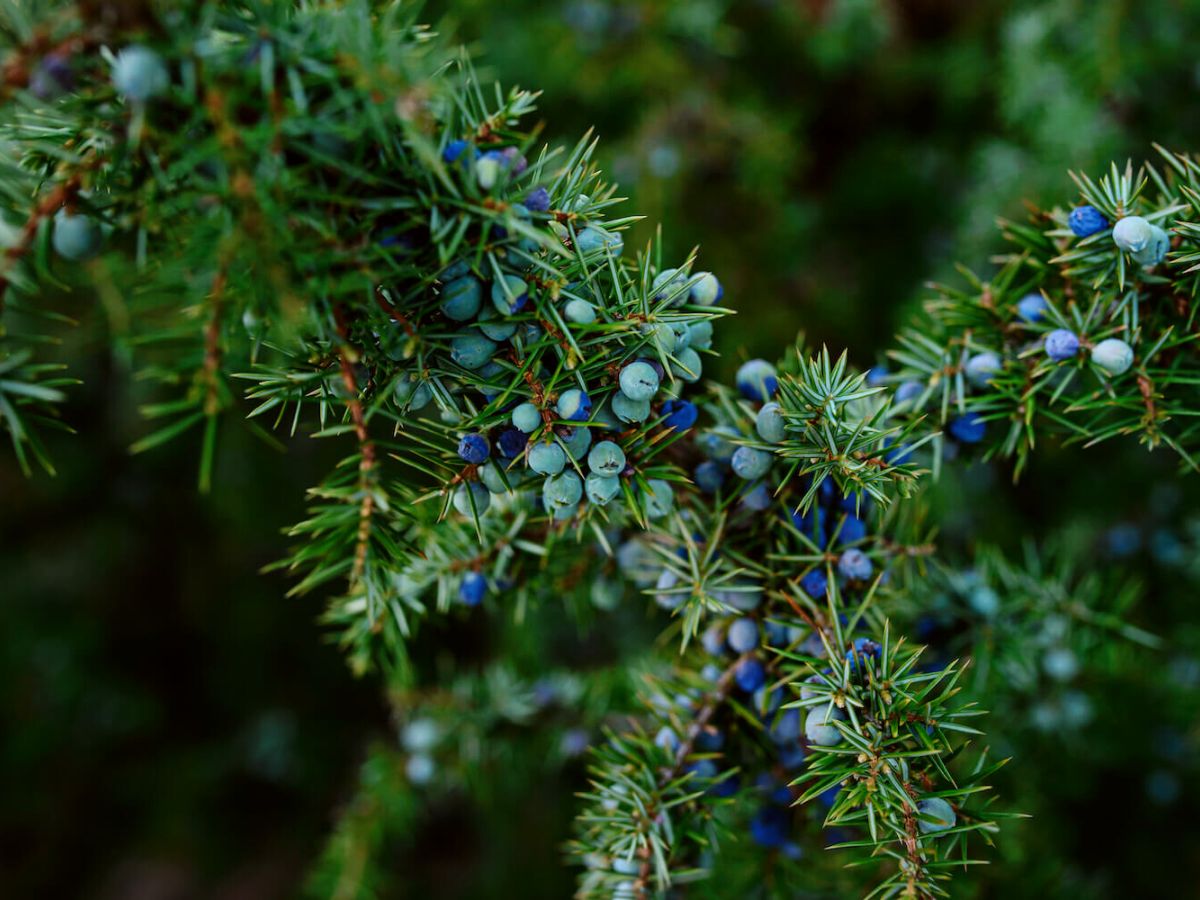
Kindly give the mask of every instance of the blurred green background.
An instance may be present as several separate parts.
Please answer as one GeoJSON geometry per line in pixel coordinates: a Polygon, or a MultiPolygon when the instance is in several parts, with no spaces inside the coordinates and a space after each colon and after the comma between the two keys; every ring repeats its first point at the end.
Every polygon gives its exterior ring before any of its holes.
{"type": "MultiPolygon", "coordinates": [[[[719,330],[713,375],[728,374],[742,355],[777,357],[798,330],[871,366],[930,278],[951,277],[954,260],[986,269],[997,216],[1021,217],[1024,203],[1069,203],[1068,168],[1094,171],[1112,159],[1149,157],[1151,142],[1194,149],[1200,125],[1197,4],[1183,0],[1007,2],[988,0],[802,0],[458,1],[427,4],[428,18],[473,47],[486,78],[541,89],[547,140],[569,142],[593,125],[602,139],[600,160],[644,219],[625,246],[642,246],[661,221],[669,259],[700,245],[702,265],[718,273],[738,314],[719,330]]],[[[225,429],[212,496],[195,494],[196,449],[181,441],[146,457],[125,450],[144,431],[135,408],[149,397],[122,357],[110,353],[92,298],[78,291],[68,304],[84,322],[64,347],[84,381],[68,411],[80,435],[54,441],[60,475],[24,480],[7,453],[0,456],[0,897],[279,897],[295,895],[357,777],[369,742],[395,738],[379,683],[353,679],[316,624],[319,601],[286,599],[287,579],[256,572],[285,551],[280,529],[301,516],[304,491],[329,467],[319,448],[296,441],[285,460],[236,428],[225,429]]],[[[1197,896],[1200,839],[1191,809],[1196,799],[1197,630],[1194,625],[1194,572],[1158,566],[1138,548],[1122,559],[1151,589],[1140,622],[1170,639],[1162,654],[1117,650],[1087,687],[1095,715],[1086,728],[1066,736],[1029,727],[1027,707],[1001,704],[992,726],[1000,752],[1019,757],[1000,785],[1006,802],[1036,814],[1000,843],[1004,864],[979,874],[961,893],[1000,896],[1197,896]]],[[[936,498],[948,552],[964,559],[978,535],[1009,549],[1071,521],[1097,533],[1129,521],[1137,533],[1183,528],[1196,488],[1178,485],[1171,462],[1117,446],[1090,452],[1082,480],[1078,453],[1046,452],[1018,489],[1003,471],[976,467],[944,483],[936,498]]],[[[521,809],[487,820],[462,797],[390,850],[395,882],[385,897],[560,897],[569,894],[572,874],[555,866],[581,769],[508,798],[521,809]]]]}

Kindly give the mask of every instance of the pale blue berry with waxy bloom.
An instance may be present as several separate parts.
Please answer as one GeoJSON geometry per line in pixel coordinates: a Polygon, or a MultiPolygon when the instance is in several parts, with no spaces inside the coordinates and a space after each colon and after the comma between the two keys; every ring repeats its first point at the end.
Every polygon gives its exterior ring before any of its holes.
{"type": "Polygon", "coordinates": [[[574,517],[578,510],[579,503],[566,505],[557,507],[553,509],[553,517],[555,521],[565,521],[574,517]]]}
{"type": "MultiPolygon", "coordinates": [[[[656,735],[654,741],[656,745],[670,753],[674,753],[679,748],[679,739],[674,730],[667,726],[663,726],[656,735]]],[[[636,874],[634,873],[625,873],[628,874],[636,874]]]]}
{"type": "Polygon", "coordinates": [[[654,279],[651,286],[652,297],[656,300],[669,300],[672,307],[682,305],[687,301],[688,295],[686,288],[688,278],[686,274],[677,269],[670,268],[662,271],[654,279]]]}
{"type": "Polygon", "coordinates": [[[759,628],[757,622],[750,618],[739,618],[730,625],[727,636],[727,642],[731,650],[736,653],[747,653],[759,645],[759,628]]]}
{"type": "Polygon", "coordinates": [[[1140,250],[1133,253],[1133,259],[1145,268],[1156,266],[1163,261],[1170,246],[1170,238],[1167,232],[1157,225],[1151,225],[1152,236],[1148,243],[1140,250]]]}
{"type": "Polygon", "coordinates": [[[491,293],[491,299],[496,310],[503,315],[510,315],[520,312],[524,307],[528,299],[528,286],[525,280],[519,276],[512,274],[506,274],[492,283],[491,293]]]}
{"type": "Polygon", "coordinates": [[[577,506],[583,494],[583,482],[575,472],[568,470],[547,478],[543,485],[543,500],[547,510],[552,510],[577,506]]]}
{"type": "Polygon", "coordinates": [[[398,378],[394,389],[394,395],[398,404],[403,408],[410,411],[416,411],[425,407],[432,399],[432,392],[429,386],[414,373],[405,373],[398,378]]]}
{"type": "Polygon", "coordinates": [[[1134,360],[1134,352],[1132,347],[1125,341],[1115,338],[1108,338],[1096,344],[1091,351],[1092,362],[1111,375],[1116,376],[1123,374],[1131,368],[1134,360]]]}
{"type": "Polygon", "coordinates": [[[677,609],[687,597],[683,592],[674,592],[673,589],[678,585],[679,579],[678,575],[671,569],[663,569],[659,576],[655,586],[655,601],[659,607],[669,610],[677,609]]]}
{"type": "Polygon", "coordinates": [[[651,399],[660,387],[660,379],[658,374],[649,363],[642,361],[634,361],[625,366],[620,372],[619,377],[620,390],[628,398],[635,401],[645,401],[651,399]]]}
{"type": "Polygon", "coordinates": [[[779,443],[783,441],[786,435],[786,424],[779,404],[774,402],[768,402],[760,409],[756,417],[755,427],[758,434],[763,440],[769,443],[779,443]]]}
{"type": "Polygon", "coordinates": [[[113,63],[112,79],[115,89],[129,101],[143,102],[166,92],[170,85],[170,77],[166,66],[159,54],[144,46],[135,45],[127,47],[120,51],[113,63]]]}
{"type": "Polygon", "coordinates": [[[723,289],[716,276],[709,272],[702,272],[695,275],[689,291],[689,299],[691,303],[701,306],[711,306],[718,302],[723,296],[723,289]]]}
{"type": "Polygon", "coordinates": [[[751,447],[738,447],[732,458],[732,469],[737,476],[748,481],[756,480],[764,476],[770,468],[774,458],[771,453],[751,447]]]}
{"type": "Polygon", "coordinates": [[[917,805],[918,819],[918,828],[922,834],[933,834],[953,828],[956,823],[956,814],[953,808],[945,799],[938,797],[930,797],[920,800],[917,805]]]}
{"type": "Polygon", "coordinates": [[[540,411],[532,402],[523,402],[512,411],[511,420],[514,427],[527,434],[534,432],[541,426],[543,420],[540,411]]]}
{"type": "Polygon", "coordinates": [[[480,335],[467,334],[454,338],[451,342],[451,359],[456,363],[466,369],[475,370],[480,368],[492,360],[499,346],[493,341],[480,335]]]}
{"type": "Polygon", "coordinates": [[[675,358],[670,364],[671,372],[686,383],[695,383],[702,377],[703,365],[700,355],[694,349],[687,347],[675,353],[675,358]]]}
{"type": "Polygon", "coordinates": [[[837,564],[839,572],[848,579],[857,580],[865,580],[871,577],[873,566],[869,557],[862,551],[856,548],[851,548],[843,553],[839,559],[837,564]]]}
{"type": "Polygon", "coordinates": [[[566,453],[562,447],[555,443],[538,442],[528,449],[527,456],[529,467],[540,474],[549,475],[556,475],[564,470],[566,463],[566,453]]]}
{"type": "Polygon", "coordinates": [[[596,319],[595,307],[586,300],[577,298],[568,301],[563,310],[564,317],[570,322],[576,324],[593,324],[596,319]]]}
{"type": "Polygon", "coordinates": [[[593,471],[587,477],[585,481],[585,492],[589,501],[600,506],[605,506],[621,492],[621,481],[617,476],[603,475],[593,471]]]}
{"type": "Polygon", "coordinates": [[[662,518],[671,512],[674,504],[674,494],[673,489],[669,483],[660,479],[651,479],[648,483],[648,489],[643,493],[647,518],[654,519],[662,518]]]}
{"type": "Polygon", "coordinates": [[[829,707],[822,705],[811,708],[805,718],[805,735],[809,743],[821,746],[834,746],[842,741],[842,732],[832,723],[836,721],[844,721],[848,718],[844,711],[836,707],[829,707]]]}
{"type": "Polygon", "coordinates": [[[409,757],[405,766],[406,777],[414,784],[424,785],[430,782],[436,774],[436,765],[431,758],[423,754],[417,754],[409,757]]]}
{"type": "Polygon", "coordinates": [[[488,509],[490,505],[490,494],[484,486],[476,482],[469,482],[459,486],[453,496],[453,504],[456,511],[465,516],[483,515],[488,509]]]}
{"type": "Polygon", "coordinates": [[[925,387],[924,383],[914,380],[910,380],[902,383],[898,386],[895,392],[894,399],[897,404],[914,402],[923,394],[925,387]]]}
{"type": "Polygon", "coordinates": [[[480,187],[489,192],[496,184],[503,168],[503,161],[496,152],[487,152],[475,161],[475,172],[477,181],[480,187]]]}
{"type": "Polygon", "coordinates": [[[477,325],[482,333],[489,339],[497,342],[508,340],[513,337],[517,329],[517,323],[505,320],[500,318],[501,314],[492,306],[486,306],[481,311],[478,318],[477,325]]]}
{"type": "Polygon", "coordinates": [[[1133,253],[1143,250],[1155,236],[1151,225],[1145,218],[1138,216],[1126,216],[1118,221],[1114,227],[1112,234],[1114,242],[1121,250],[1133,253]]]}
{"type": "Polygon", "coordinates": [[[1002,361],[997,353],[990,351],[985,351],[971,356],[967,361],[964,371],[968,381],[976,387],[985,387],[995,375],[1001,371],[1002,361]]]}
{"type": "Polygon", "coordinates": [[[724,472],[719,464],[709,459],[697,465],[693,473],[693,480],[700,490],[708,494],[715,494],[720,490],[725,478],[724,472]]]}
{"type": "Polygon", "coordinates": [[[81,261],[93,257],[100,249],[104,237],[99,225],[87,215],[73,215],[61,209],[55,216],[52,243],[54,250],[65,259],[72,261],[81,261]]]}
{"type": "Polygon", "coordinates": [[[711,348],[713,333],[713,325],[711,320],[705,319],[692,323],[688,326],[690,335],[689,341],[689,345],[698,350],[706,350],[711,348]]]}
{"type": "MultiPolygon", "coordinates": [[[[481,481],[490,493],[496,494],[508,492],[508,486],[505,482],[505,477],[495,463],[489,462],[479,468],[478,473],[481,481]]],[[[512,481],[512,474],[507,477],[512,481]]]]}
{"type": "Polygon", "coordinates": [[[648,400],[632,400],[622,392],[618,392],[611,398],[611,408],[617,418],[626,423],[639,423],[645,421],[650,415],[650,404],[648,400]]]}
{"type": "Polygon", "coordinates": [[[574,460],[581,460],[587,452],[592,442],[592,437],[590,429],[583,427],[575,427],[568,430],[560,436],[568,455],[574,460]]]}
{"type": "Polygon", "coordinates": [[[477,315],[482,305],[482,286],[476,278],[468,275],[454,280],[445,285],[442,292],[441,311],[449,318],[455,321],[466,321],[477,315]]]}
{"type": "Polygon", "coordinates": [[[623,237],[618,233],[608,231],[597,226],[587,226],[576,234],[576,247],[585,255],[605,250],[615,256],[619,256],[623,249],[623,237]]]}
{"type": "Polygon", "coordinates": [[[591,471],[601,475],[617,476],[623,471],[626,464],[626,455],[620,446],[614,442],[605,440],[595,444],[588,453],[587,461],[591,471]]]}

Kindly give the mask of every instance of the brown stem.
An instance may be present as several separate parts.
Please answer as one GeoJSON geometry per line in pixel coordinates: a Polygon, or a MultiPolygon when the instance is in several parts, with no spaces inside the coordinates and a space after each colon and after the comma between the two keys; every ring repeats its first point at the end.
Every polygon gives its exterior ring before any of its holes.
{"type": "Polygon", "coordinates": [[[346,406],[350,414],[360,451],[359,470],[359,487],[362,494],[359,522],[353,566],[350,575],[350,582],[352,587],[358,583],[364,573],[369,546],[372,519],[375,509],[374,495],[370,489],[377,460],[375,444],[370,436],[354,370],[353,361],[356,355],[349,340],[349,327],[343,309],[339,306],[334,308],[334,316],[342,343],[339,349],[339,361],[343,383],[347,392],[346,406]]]}

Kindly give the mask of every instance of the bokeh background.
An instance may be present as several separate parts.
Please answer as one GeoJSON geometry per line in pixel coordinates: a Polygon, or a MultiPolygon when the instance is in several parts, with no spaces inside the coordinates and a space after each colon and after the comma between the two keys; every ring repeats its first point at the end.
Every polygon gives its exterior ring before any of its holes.
{"type": "MultiPolygon", "coordinates": [[[[952,278],[955,260],[984,271],[999,246],[995,218],[1024,216],[1024,204],[1070,203],[1069,168],[1094,172],[1114,159],[1150,157],[1152,141],[1187,150],[1200,140],[1200,6],[1190,0],[907,0],[456,1],[427,3],[428,18],[473,48],[485,77],[545,90],[540,105],[548,140],[568,142],[595,126],[603,164],[644,219],[625,246],[644,245],[661,221],[668,259],[701,245],[703,266],[719,273],[737,317],[722,324],[713,375],[729,374],[742,356],[778,356],[798,331],[872,366],[931,278],[952,278]]],[[[281,527],[301,517],[304,491],[330,464],[311,443],[297,442],[285,458],[233,427],[225,431],[212,495],[195,493],[196,448],[183,441],[135,458],[126,449],[144,430],[135,408],[150,397],[123,357],[110,351],[91,297],[79,291],[66,301],[97,326],[67,334],[65,348],[84,381],[68,411],[81,434],[54,442],[59,475],[24,479],[7,453],[0,464],[0,897],[277,898],[299,894],[372,742],[396,739],[379,683],[353,677],[318,625],[319,599],[286,599],[286,578],[257,571],[285,552],[281,527]]],[[[1160,652],[1116,648],[1084,685],[1091,713],[1068,729],[1036,721],[1028,703],[1000,701],[991,729],[998,752],[1018,758],[998,782],[1007,805],[1035,814],[1000,841],[1000,865],[973,875],[962,895],[1059,897],[1199,896],[1200,834],[1197,824],[1197,574],[1185,558],[1159,553],[1163,532],[1186,543],[1196,489],[1176,475],[1173,461],[1127,446],[1064,454],[1049,446],[1017,488],[1004,467],[975,467],[947,479],[935,497],[947,554],[964,560],[980,538],[1012,551],[1067,524],[1084,532],[1100,563],[1120,563],[1147,586],[1136,621],[1168,639],[1160,652]]],[[[582,769],[566,769],[485,818],[468,797],[424,813],[419,827],[389,848],[387,897],[564,897],[572,877],[556,864],[582,769]]]]}

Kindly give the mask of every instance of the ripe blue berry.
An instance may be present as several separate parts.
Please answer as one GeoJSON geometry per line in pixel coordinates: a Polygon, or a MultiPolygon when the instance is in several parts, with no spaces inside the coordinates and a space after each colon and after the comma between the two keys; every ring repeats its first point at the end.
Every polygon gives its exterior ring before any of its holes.
{"type": "Polygon", "coordinates": [[[469,482],[459,486],[453,496],[453,503],[455,510],[466,517],[481,516],[488,510],[490,504],[490,494],[484,486],[476,482],[469,482]]]}
{"type": "Polygon", "coordinates": [[[601,441],[592,447],[587,458],[588,464],[591,471],[599,475],[608,476],[617,476],[624,470],[626,463],[626,455],[620,446],[611,441],[601,441]]]}
{"type": "Polygon", "coordinates": [[[822,569],[814,569],[801,578],[800,586],[808,595],[814,599],[825,599],[828,588],[828,579],[825,573],[822,569]]]}
{"type": "Polygon", "coordinates": [[[763,477],[769,470],[773,461],[772,453],[749,447],[738,447],[733,455],[731,464],[734,474],[745,480],[751,481],[763,477]]]}
{"type": "Polygon", "coordinates": [[[755,620],[748,618],[739,618],[733,622],[729,628],[727,639],[728,644],[731,650],[739,654],[748,652],[759,645],[759,627],[755,620]]]}
{"type": "Polygon", "coordinates": [[[1002,367],[1002,363],[998,354],[990,351],[986,351],[974,355],[969,358],[965,367],[965,374],[969,382],[978,387],[985,387],[994,375],[999,373],[1002,367]]]}
{"type": "Polygon", "coordinates": [[[634,361],[624,367],[619,374],[620,391],[630,400],[639,401],[651,399],[660,387],[660,376],[650,364],[644,361],[634,361]]]}
{"type": "Polygon", "coordinates": [[[918,827],[921,833],[926,834],[937,833],[953,828],[956,823],[956,813],[949,803],[945,799],[938,797],[930,797],[917,802],[918,820],[918,827]]]}
{"type": "Polygon", "coordinates": [[[605,506],[621,492],[621,482],[617,476],[602,475],[592,471],[585,480],[585,490],[588,500],[600,506],[605,506]]]}
{"type": "Polygon", "coordinates": [[[521,431],[528,434],[537,430],[542,425],[542,417],[536,406],[530,402],[524,402],[517,406],[513,411],[511,415],[512,424],[521,431]]]}
{"type": "Polygon", "coordinates": [[[565,391],[560,395],[556,405],[556,410],[560,418],[572,421],[584,421],[588,419],[592,408],[592,403],[587,393],[579,389],[572,388],[565,391]]]}
{"type": "Polygon", "coordinates": [[[883,385],[889,373],[886,365],[877,365],[868,370],[866,374],[866,385],[873,387],[878,387],[883,385]]]}
{"type": "Polygon", "coordinates": [[[577,324],[593,324],[597,318],[594,306],[586,300],[576,298],[567,302],[563,310],[564,317],[570,322],[577,324]]]}
{"type": "Polygon", "coordinates": [[[467,141],[460,139],[455,139],[450,141],[442,151],[442,158],[445,163],[453,163],[460,158],[469,145],[467,141]]]}
{"type": "Polygon", "coordinates": [[[1091,351],[1092,362],[1111,375],[1116,376],[1123,374],[1132,366],[1134,358],[1134,352],[1131,346],[1123,340],[1110,338],[1097,343],[1091,351]]]}
{"type": "Polygon", "coordinates": [[[466,369],[475,370],[480,368],[490,361],[494,357],[498,347],[497,343],[481,335],[465,334],[451,340],[451,359],[456,363],[466,369]]]}
{"type": "Polygon", "coordinates": [[[658,479],[653,479],[648,482],[648,490],[643,493],[646,516],[651,519],[657,519],[669,514],[673,507],[674,499],[673,489],[668,482],[658,479]]]}
{"type": "Polygon", "coordinates": [[[56,252],[65,259],[72,261],[81,261],[92,257],[100,250],[103,237],[102,232],[98,224],[86,215],[72,215],[61,209],[55,216],[52,243],[56,252]]]}
{"type": "Polygon", "coordinates": [[[968,444],[979,443],[983,438],[986,431],[986,425],[981,416],[973,412],[969,412],[956,418],[949,423],[948,430],[951,436],[961,443],[968,444]]]}
{"type": "Polygon", "coordinates": [[[750,831],[752,839],[761,846],[769,848],[778,848],[787,843],[791,818],[788,811],[781,806],[769,805],[762,808],[755,813],[750,822],[750,831]]]}
{"type": "Polygon", "coordinates": [[[564,470],[566,463],[566,454],[562,447],[555,443],[538,442],[528,450],[528,461],[529,467],[540,474],[549,475],[556,475],[564,470]]]}
{"type": "Polygon", "coordinates": [[[862,540],[866,535],[866,525],[861,519],[854,515],[847,513],[842,522],[838,534],[838,541],[843,544],[852,544],[862,540]]]}
{"type": "Polygon", "coordinates": [[[162,58],[154,51],[146,47],[134,45],[123,49],[117,56],[113,64],[112,79],[115,89],[127,99],[136,102],[143,102],[163,93],[169,88],[170,77],[162,58]]]}
{"type": "Polygon", "coordinates": [[[1057,329],[1047,334],[1045,341],[1045,352],[1050,359],[1059,362],[1067,360],[1075,356],[1078,352],[1080,345],[1078,337],[1072,332],[1066,329],[1057,329]]]}
{"type": "Polygon", "coordinates": [[[786,433],[785,421],[782,414],[780,405],[774,402],[770,402],[763,405],[756,417],[755,428],[760,437],[768,443],[779,443],[784,440],[786,433]]]}
{"type": "Polygon", "coordinates": [[[869,579],[873,571],[872,562],[864,552],[856,548],[851,548],[843,553],[837,562],[838,570],[845,578],[853,580],[864,580],[869,579]]]}
{"type": "Polygon", "coordinates": [[[520,312],[524,307],[528,299],[528,286],[525,280],[519,276],[506,273],[503,277],[494,281],[491,288],[491,299],[496,310],[503,315],[511,315],[520,312]]]}
{"type": "Polygon", "coordinates": [[[538,187],[525,197],[524,205],[527,209],[537,212],[545,212],[549,210],[551,205],[551,201],[549,193],[545,187],[538,187]]]}
{"type": "Polygon", "coordinates": [[[762,687],[766,679],[766,673],[763,664],[757,659],[752,656],[739,662],[734,671],[734,679],[739,688],[746,693],[752,693],[762,687]]]}
{"type": "Polygon", "coordinates": [[[703,272],[697,274],[689,290],[689,299],[691,303],[700,306],[712,306],[723,297],[723,289],[719,281],[712,273],[703,272]]]}
{"type": "Polygon", "coordinates": [[[859,637],[854,639],[851,646],[846,653],[846,658],[852,670],[857,668],[859,659],[864,660],[868,658],[879,658],[882,648],[879,643],[864,637],[859,637]]]}
{"type": "Polygon", "coordinates": [[[618,392],[611,398],[611,406],[613,413],[624,423],[639,423],[645,421],[650,416],[650,405],[648,400],[631,400],[622,392],[618,392]]]}
{"type": "Polygon", "coordinates": [[[528,436],[518,428],[507,428],[500,433],[497,442],[497,446],[502,457],[511,460],[523,453],[528,442],[528,436]]]}
{"type": "Polygon", "coordinates": [[[1083,205],[1073,209],[1068,217],[1068,225],[1071,231],[1078,237],[1085,238],[1108,228],[1108,220],[1092,205],[1083,205]]]}
{"type": "Polygon", "coordinates": [[[575,507],[581,499],[583,491],[583,483],[576,473],[570,470],[548,477],[543,485],[543,499],[546,509],[556,511],[575,507]]]}
{"type": "Polygon", "coordinates": [[[662,423],[664,427],[672,428],[678,431],[683,431],[692,427],[698,419],[698,408],[690,401],[679,399],[667,400],[662,406],[661,411],[664,418],[662,423]]]}
{"type": "Polygon", "coordinates": [[[693,480],[702,492],[709,494],[716,494],[722,485],[725,477],[724,472],[718,464],[712,461],[704,461],[695,468],[693,475],[693,480]]]}
{"type": "Polygon", "coordinates": [[[1033,323],[1042,321],[1049,304],[1041,293],[1033,292],[1022,297],[1017,304],[1017,314],[1024,322],[1033,323]]]}
{"type": "Polygon", "coordinates": [[[478,280],[471,276],[467,276],[452,281],[445,285],[442,295],[441,310],[449,318],[455,321],[466,321],[477,315],[482,305],[482,287],[478,280]]]}
{"type": "Polygon", "coordinates": [[[845,721],[847,717],[844,711],[836,707],[829,708],[823,705],[810,709],[805,720],[805,734],[809,743],[821,746],[833,746],[841,742],[842,734],[832,722],[839,721],[845,721]]]}
{"type": "Polygon", "coordinates": [[[753,401],[764,402],[772,398],[778,389],[778,379],[775,368],[769,363],[761,359],[754,359],[743,364],[739,368],[736,375],[736,385],[744,397],[753,401]]]}
{"type": "Polygon", "coordinates": [[[1154,237],[1152,226],[1145,218],[1138,216],[1127,216],[1117,221],[1113,229],[1112,236],[1115,243],[1123,251],[1134,253],[1143,249],[1150,244],[1154,237]]]}
{"type": "Polygon", "coordinates": [[[479,573],[474,571],[466,573],[460,584],[458,594],[460,602],[468,606],[477,606],[482,602],[487,590],[487,579],[479,573]]]}
{"type": "Polygon", "coordinates": [[[457,452],[460,458],[468,463],[478,465],[484,463],[490,455],[490,447],[485,435],[472,433],[463,436],[458,445],[457,452]]]}
{"type": "Polygon", "coordinates": [[[422,785],[429,783],[436,773],[436,765],[430,757],[422,754],[417,754],[409,757],[405,765],[405,772],[407,777],[413,784],[422,785]]]}

